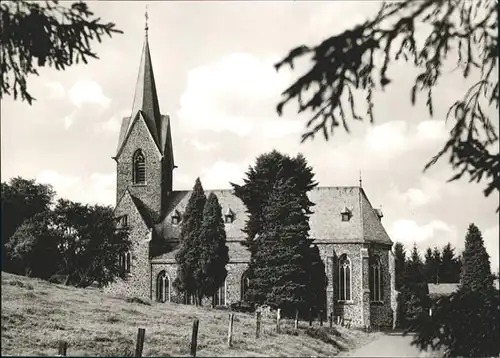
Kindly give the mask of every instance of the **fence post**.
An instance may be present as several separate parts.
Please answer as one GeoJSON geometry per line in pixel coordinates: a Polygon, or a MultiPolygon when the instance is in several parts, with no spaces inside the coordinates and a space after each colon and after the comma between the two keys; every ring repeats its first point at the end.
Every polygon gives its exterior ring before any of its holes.
{"type": "Polygon", "coordinates": [[[200,320],[196,319],[193,322],[192,334],[191,345],[191,355],[192,357],[196,357],[197,343],[197,337],[198,333],[199,321],[200,320]]]}
{"type": "Polygon", "coordinates": [[[319,313],[320,315],[320,326],[323,326],[323,312],[321,309],[319,313]]]}
{"type": "Polygon", "coordinates": [[[277,310],[276,325],[277,332],[279,335],[280,331],[280,327],[281,311],[279,307],[277,310]]]}
{"type": "Polygon", "coordinates": [[[310,308],[309,311],[309,326],[312,326],[312,308],[310,308]]]}
{"type": "Polygon", "coordinates": [[[298,310],[296,310],[295,318],[294,327],[297,331],[298,328],[298,317],[299,313],[298,315],[298,310]]]}
{"type": "Polygon", "coordinates": [[[61,356],[66,356],[67,352],[67,348],[68,344],[66,341],[60,341],[59,344],[58,351],[58,355],[61,356]]]}
{"type": "Polygon", "coordinates": [[[261,313],[262,312],[258,311],[256,313],[256,338],[259,338],[260,334],[261,317],[261,313]]]}
{"type": "Polygon", "coordinates": [[[144,343],[145,335],[145,329],[143,328],[138,328],[137,338],[135,354],[135,357],[142,357],[144,343]]]}
{"type": "Polygon", "coordinates": [[[332,328],[333,320],[333,312],[330,312],[329,319],[329,324],[330,328],[332,328]]]}
{"type": "Polygon", "coordinates": [[[229,320],[228,337],[228,347],[232,347],[232,339],[233,327],[234,317],[234,313],[231,313],[229,316],[229,320]]]}

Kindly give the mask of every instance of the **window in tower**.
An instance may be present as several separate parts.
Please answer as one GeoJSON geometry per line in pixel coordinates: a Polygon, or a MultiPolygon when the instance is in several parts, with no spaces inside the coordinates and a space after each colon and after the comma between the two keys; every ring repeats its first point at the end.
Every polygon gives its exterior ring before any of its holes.
{"type": "Polygon", "coordinates": [[[143,150],[138,149],[134,154],[133,161],[133,180],[134,184],[146,184],[146,164],[145,157],[142,151],[143,150]]]}

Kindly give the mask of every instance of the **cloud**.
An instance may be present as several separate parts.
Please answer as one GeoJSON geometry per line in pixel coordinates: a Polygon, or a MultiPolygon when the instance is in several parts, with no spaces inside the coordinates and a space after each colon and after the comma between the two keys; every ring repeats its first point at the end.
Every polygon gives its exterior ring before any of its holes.
{"type": "Polygon", "coordinates": [[[114,173],[105,174],[101,173],[93,173],[90,177],[90,181],[88,190],[86,194],[88,198],[88,203],[99,203],[105,205],[115,205],[116,197],[116,174],[114,173]]]}
{"type": "Polygon", "coordinates": [[[406,191],[402,192],[396,187],[391,190],[388,194],[396,201],[403,205],[413,208],[420,207],[437,202],[446,196],[449,195],[455,196],[459,194],[459,190],[456,182],[447,183],[445,179],[433,179],[425,175],[420,177],[418,185],[407,189],[406,191]]]}
{"type": "Polygon", "coordinates": [[[118,135],[121,126],[122,120],[125,117],[130,116],[131,110],[127,109],[126,110],[122,110],[116,113],[111,117],[108,120],[95,123],[94,126],[94,131],[98,133],[103,133],[113,135],[118,135]]]}
{"type": "Polygon", "coordinates": [[[114,173],[105,174],[101,173],[92,173],[89,177],[85,178],[59,173],[53,170],[44,170],[36,176],[36,181],[40,183],[52,185],[57,194],[57,198],[62,198],[87,204],[114,205],[115,203],[116,177],[114,173]]]}
{"type": "Polygon", "coordinates": [[[492,272],[496,272],[499,267],[499,253],[500,249],[499,244],[499,226],[498,224],[494,226],[487,229],[483,232],[483,238],[485,246],[487,251],[490,256],[490,261],[492,272]]]}
{"type": "Polygon", "coordinates": [[[187,87],[181,97],[178,115],[183,129],[190,131],[207,130],[217,132],[229,132],[242,136],[249,135],[256,127],[266,126],[264,133],[276,132],[269,128],[269,117],[275,115],[275,104],[279,95],[289,82],[289,74],[285,71],[276,72],[273,66],[274,58],[259,58],[251,54],[243,53],[236,53],[222,58],[210,64],[190,70],[187,77],[187,87]]]}
{"type": "Polygon", "coordinates": [[[48,184],[52,185],[59,197],[66,197],[76,185],[81,182],[81,178],[74,176],[66,175],[62,175],[55,171],[50,169],[48,170],[44,170],[36,176],[36,181],[43,184],[48,184]]]}
{"type": "Polygon", "coordinates": [[[196,139],[191,139],[193,140],[189,140],[189,144],[191,144],[197,150],[206,152],[211,150],[212,149],[216,146],[216,143],[205,143],[200,141],[196,139]]]}
{"type": "Polygon", "coordinates": [[[420,225],[414,220],[403,219],[394,221],[390,229],[388,230],[389,234],[393,241],[398,241],[404,244],[407,248],[412,247],[415,242],[422,250],[422,245],[432,240],[436,242],[438,238],[440,242],[447,239],[451,242],[456,242],[456,230],[455,228],[440,220],[433,220],[424,225],[420,225]]]}
{"type": "Polygon", "coordinates": [[[47,98],[50,99],[60,99],[64,97],[66,92],[64,86],[59,82],[46,82],[45,85],[48,89],[47,98]]]}
{"type": "Polygon", "coordinates": [[[86,103],[100,104],[102,107],[107,108],[111,101],[109,98],[104,95],[102,89],[100,85],[94,81],[88,80],[78,80],[71,88],[68,92],[69,97],[71,101],[75,106],[80,107],[86,103]]]}
{"type": "Polygon", "coordinates": [[[243,177],[244,177],[244,173],[247,167],[243,165],[220,160],[216,162],[212,167],[203,169],[200,178],[205,189],[226,189],[231,188],[230,182],[240,183],[243,177]]]}

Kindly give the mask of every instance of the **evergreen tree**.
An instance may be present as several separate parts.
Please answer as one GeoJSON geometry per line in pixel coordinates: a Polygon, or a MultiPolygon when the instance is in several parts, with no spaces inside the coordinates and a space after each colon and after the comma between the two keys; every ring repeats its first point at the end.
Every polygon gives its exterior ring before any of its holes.
{"type": "Polygon", "coordinates": [[[197,304],[202,303],[199,299],[200,295],[198,291],[199,286],[195,279],[199,276],[200,267],[199,262],[201,254],[200,249],[196,242],[200,235],[200,229],[202,224],[204,207],[206,202],[206,197],[200,179],[197,178],[185,210],[181,224],[180,243],[180,248],[176,254],[177,268],[177,276],[174,282],[174,287],[185,295],[185,300],[187,304],[193,295],[197,298],[197,304]]]}
{"type": "Polygon", "coordinates": [[[213,297],[216,292],[223,283],[227,275],[226,265],[229,261],[228,247],[226,245],[226,235],[224,223],[222,216],[222,210],[217,197],[214,193],[210,193],[206,202],[204,209],[200,235],[196,245],[199,245],[201,253],[200,264],[201,267],[200,276],[196,281],[200,283],[200,295],[204,297],[213,297]]]}
{"type": "Polygon", "coordinates": [[[470,224],[468,230],[465,241],[465,249],[463,253],[463,267],[461,275],[460,290],[482,291],[493,289],[493,277],[491,272],[489,256],[484,246],[484,242],[480,230],[474,224],[470,224]]]}
{"type": "Polygon", "coordinates": [[[451,245],[451,243],[447,243],[443,248],[441,256],[440,277],[440,283],[459,283],[460,267],[457,263],[457,259],[455,256],[454,248],[451,245]]]}
{"type": "Polygon", "coordinates": [[[433,252],[433,266],[434,264],[433,271],[433,281],[431,282],[438,284],[440,283],[440,275],[441,259],[441,255],[440,251],[438,247],[434,247],[433,252]]]}
{"type": "Polygon", "coordinates": [[[410,257],[408,261],[406,269],[405,280],[409,283],[425,283],[424,266],[418,251],[416,244],[414,244],[410,257]]]}
{"type": "Polygon", "coordinates": [[[307,285],[309,294],[308,301],[308,306],[313,309],[317,315],[321,309],[325,315],[326,313],[326,305],[327,301],[326,296],[326,289],[328,284],[328,280],[325,272],[325,265],[322,259],[317,245],[314,244],[309,247],[308,253],[309,257],[306,259],[306,263],[309,263],[308,274],[309,279],[307,285]]]}
{"type": "Polygon", "coordinates": [[[406,254],[405,249],[403,244],[399,242],[396,242],[394,247],[395,263],[395,280],[396,290],[400,290],[404,284],[404,276],[406,268],[406,254]]]}
{"type": "Polygon", "coordinates": [[[254,167],[250,166],[248,170],[245,174],[244,185],[239,185],[232,183],[235,195],[244,203],[247,209],[248,217],[245,227],[243,231],[246,235],[246,244],[251,247],[254,237],[262,233],[263,213],[263,201],[268,198],[281,171],[285,171],[290,175],[295,175],[297,190],[300,194],[307,214],[311,214],[310,208],[314,205],[307,196],[308,192],[318,185],[313,179],[314,175],[311,169],[307,166],[307,162],[303,155],[299,153],[296,158],[292,158],[277,151],[277,149],[257,157],[254,167]]]}
{"type": "Polygon", "coordinates": [[[250,302],[269,305],[282,308],[284,314],[293,314],[296,309],[305,310],[309,300],[308,289],[309,273],[313,269],[309,260],[312,240],[308,238],[310,208],[314,205],[306,194],[317,185],[313,180],[314,174],[301,154],[294,158],[273,151],[257,158],[255,168],[250,167],[243,186],[233,185],[236,194],[246,205],[249,217],[245,231],[248,236],[247,241],[251,254],[249,273],[250,284],[246,298],[250,302]]]}
{"type": "Polygon", "coordinates": [[[432,249],[428,247],[425,254],[424,258],[425,262],[424,267],[424,271],[426,282],[431,283],[435,283],[433,277],[433,273],[434,259],[432,249]]]}
{"type": "Polygon", "coordinates": [[[498,342],[498,337],[500,317],[500,305],[498,291],[493,288],[488,254],[485,249],[481,233],[475,225],[471,224],[468,229],[463,256],[463,268],[459,290],[448,297],[443,298],[437,302],[429,324],[418,327],[415,341],[423,350],[429,346],[436,348],[445,347],[449,356],[498,356],[500,349],[498,342]]]}

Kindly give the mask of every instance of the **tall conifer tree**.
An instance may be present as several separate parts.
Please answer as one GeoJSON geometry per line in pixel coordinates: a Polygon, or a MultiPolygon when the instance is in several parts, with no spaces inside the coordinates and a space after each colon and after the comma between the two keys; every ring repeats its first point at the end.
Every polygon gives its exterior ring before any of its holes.
{"type": "Polygon", "coordinates": [[[395,263],[395,278],[396,290],[400,290],[404,283],[404,279],[406,264],[406,252],[403,244],[399,242],[396,242],[394,247],[395,263]]]}
{"type": "Polygon", "coordinates": [[[193,295],[199,298],[198,287],[196,280],[199,275],[200,268],[199,263],[201,253],[199,247],[196,242],[200,234],[200,230],[203,219],[203,212],[206,201],[206,197],[200,179],[197,178],[183,216],[181,224],[180,247],[176,254],[177,268],[177,276],[174,282],[174,286],[181,292],[185,294],[185,300],[188,301],[193,295]]]}
{"type": "Polygon", "coordinates": [[[245,230],[248,236],[247,241],[251,254],[249,273],[250,285],[245,299],[258,304],[264,303],[284,309],[284,313],[292,313],[298,308],[303,310],[308,304],[308,290],[315,290],[308,286],[309,273],[312,269],[311,262],[305,258],[310,257],[310,246],[312,241],[309,237],[309,217],[313,204],[306,195],[318,184],[313,181],[314,175],[301,153],[295,158],[273,151],[257,158],[255,167],[250,167],[242,186],[234,184],[235,193],[246,205],[249,217],[245,230]]]}
{"type": "Polygon", "coordinates": [[[201,252],[200,263],[201,268],[200,275],[197,279],[200,285],[200,294],[204,297],[213,297],[221,285],[223,285],[227,275],[226,265],[229,261],[228,248],[226,244],[226,235],[224,223],[222,216],[222,210],[217,197],[214,193],[210,193],[206,202],[203,214],[203,221],[199,238],[198,243],[201,252]]]}

